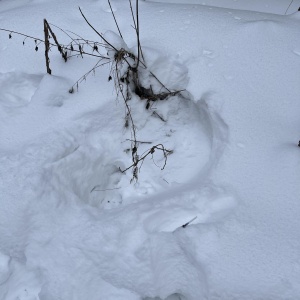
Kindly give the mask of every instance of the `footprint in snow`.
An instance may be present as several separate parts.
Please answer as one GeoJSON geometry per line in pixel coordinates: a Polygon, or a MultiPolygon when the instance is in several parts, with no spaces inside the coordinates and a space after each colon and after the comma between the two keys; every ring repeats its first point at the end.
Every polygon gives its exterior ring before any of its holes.
{"type": "Polygon", "coordinates": [[[42,80],[42,76],[40,75],[29,74],[25,73],[20,73],[10,72],[8,73],[0,73],[0,107],[8,109],[13,109],[23,107],[28,105],[31,101],[32,97],[37,89],[41,80],[42,80]]]}

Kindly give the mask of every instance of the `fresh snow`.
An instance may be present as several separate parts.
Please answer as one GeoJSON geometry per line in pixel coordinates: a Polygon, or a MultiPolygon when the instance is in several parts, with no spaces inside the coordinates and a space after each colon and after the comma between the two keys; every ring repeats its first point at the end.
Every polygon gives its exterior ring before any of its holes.
{"type": "MultiPolygon", "coordinates": [[[[66,64],[54,48],[49,52],[52,75],[46,74],[43,44],[36,53],[34,41],[18,36],[0,30],[0,299],[7,300],[236,300],[300,300],[300,149],[297,145],[300,138],[300,22],[299,1],[280,1],[162,0],[157,1],[140,1],[140,38],[148,68],[170,89],[185,91],[145,109],[146,102],[135,96],[129,101],[139,141],[148,142],[139,144],[139,154],[160,143],[174,152],[168,157],[164,170],[164,156],[158,151],[146,158],[140,170],[138,182],[131,182],[132,170],[122,173],[131,163],[131,130],[124,126],[126,112],[122,98],[116,94],[113,81],[108,81],[110,66],[106,65],[87,77],[73,94],[68,93],[71,86],[97,63],[93,57],[72,57],[66,64]]],[[[43,19],[90,40],[99,41],[99,37],[89,28],[78,11],[79,5],[92,24],[116,47],[138,51],[128,1],[111,0],[124,40],[119,37],[107,0],[25,0],[0,0],[0,27],[43,39],[43,19]]],[[[140,76],[144,86],[160,90],[146,71],[140,76]]],[[[60,42],[68,43],[68,37],[53,26],[60,42]]]]}
{"type": "Polygon", "coordinates": [[[298,10],[300,4],[300,0],[250,0],[190,0],[143,0],[146,1],[156,2],[171,3],[199,4],[205,6],[210,6],[214,7],[235,9],[269,13],[282,14],[282,15],[294,12],[298,10]]]}

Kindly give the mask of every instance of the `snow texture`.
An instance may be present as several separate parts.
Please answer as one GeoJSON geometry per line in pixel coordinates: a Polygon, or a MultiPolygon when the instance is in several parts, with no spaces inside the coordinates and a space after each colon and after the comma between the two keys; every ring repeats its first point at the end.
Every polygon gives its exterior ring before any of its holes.
{"type": "MultiPolygon", "coordinates": [[[[158,151],[147,157],[140,168],[138,181],[131,183],[132,169],[122,173],[132,162],[130,151],[132,135],[130,129],[124,126],[126,112],[122,98],[117,97],[113,81],[108,81],[111,66],[105,65],[79,84],[79,89],[72,94],[68,92],[71,86],[97,63],[93,57],[72,57],[66,64],[53,47],[50,53],[52,75],[46,74],[43,44],[36,53],[34,41],[19,36],[0,31],[0,299],[7,300],[203,300],[300,300],[300,184],[299,118],[300,104],[300,19],[295,2],[289,7],[289,1],[251,1],[226,1],[151,1],[140,1],[140,38],[148,68],[141,72],[140,79],[143,86],[159,93],[162,88],[148,72],[153,72],[171,91],[184,91],[165,100],[152,102],[148,110],[145,101],[133,95],[129,103],[136,128],[140,155],[159,143],[174,152],[166,158],[158,151]]],[[[89,20],[116,49],[138,52],[128,1],[112,0],[112,8],[118,20],[124,40],[117,32],[110,8],[105,0],[46,1],[42,0],[0,0],[0,27],[43,38],[43,18],[65,30],[70,30],[89,40],[99,41],[99,37],[86,24],[78,10],[79,5],[89,20]]],[[[69,38],[54,26],[59,41],[67,43],[69,38]]],[[[108,55],[113,59],[116,52],[107,47],[108,55]]]]}

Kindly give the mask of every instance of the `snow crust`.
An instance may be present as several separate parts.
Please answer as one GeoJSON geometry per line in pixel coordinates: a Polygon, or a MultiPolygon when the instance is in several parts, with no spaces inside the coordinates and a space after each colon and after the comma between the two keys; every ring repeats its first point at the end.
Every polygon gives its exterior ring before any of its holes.
{"type": "MultiPolygon", "coordinates": [[[[170,89],[186,91],[163,101],[157,101],[146,111],[146,102],[133,95],[130,104],[138,135],[140,153],[159,143],[173,150],[163,171],[164,157],[158,152],[145,160],[140,170],[138,183],[130,183],[132,171],[120,172],[131,164],[130,144],[131,132],[124,125],[125,109],[122,101],[117,99],[113,83],[107,80],[110,73],[109,66],[105,66],[79,85],[79,91],[72,94],[68,92],[73,83],[96,64],[92,57],[74,57],[65,63],[54,49],[50,52],[51,76],[45,73],[43,46],[36,52],[34,42],[14,35],[10,41],[7,33],[0,32],[0,295],[2,300],[101,300],[234,300],[279,300],[300,298],[300,184],[299,118],[300,104],[300,35],[299,12],[284,16],[247,11],[242,1],[234,1],[245,11],[194,4],[140,2],[140,34],[148,68],[170,89]]],[[[100,38],[86,25],[77,8],[79,4],[91,23],[118,49],[136,52],[136,41],[128,1],[112,0],[112,8],[118,19],[124,40],[117,33],[110,8],[104,0],[46,1],[42,0],[14,1],[1,0],[0,5],[0,26],[43,38],[42,18],[91,40],[100,38]]],[[[144,86],[159,92],[160,88],[146,71],[140,75],[144,86]]],[[[283,14],[281,4],[273,2],[278,14],[283,14]]],[[[257,10],[264,11],[269,2],[261,6],[255,1],[257,10]]],[[[67,37],[58,31],[60,41],[68,41],[67,37]]]]}

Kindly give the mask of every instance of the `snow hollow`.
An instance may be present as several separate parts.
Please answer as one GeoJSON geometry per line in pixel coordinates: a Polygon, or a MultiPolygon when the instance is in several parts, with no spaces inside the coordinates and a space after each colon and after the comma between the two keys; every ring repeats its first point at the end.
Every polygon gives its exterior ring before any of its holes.
{"type": "MultiPolygon", "coordinates": [[[[281,1],[253,1],[253,6],[243,5],[243,1],[207,1],[139,1],[139,36],[142,50],[140,54],[129,1],[119,0],[64,0],[0,0],[0,29],[0,45],[0,300],[172,300],[300,300],[300,150],[297,146],[300,138],[300,14],[297,2],[281,1]],[[71,35],[76,52],[65,62],[55,46],[49,48],[51,75],[46,72],[43,19],[48,21],[60,43],[68,45],[71,35]],[[107,57],[111,60],[84,77],[98,62],[95,56],[81,55],[81,50],[107,57]],[[103,41],[84,19],[77,7],[112,46],[94,47],[103,41]],[[136,57],[142,61],[138,67],[139,77],[135,77],[136,57]],[[85,49],[79,49],[77,41],[84,41],[85,49]],[[118,19],[121,37],[113,17],[118,19]]],[[[133,14],[137,3],[132,0],[133,14]]]]}

